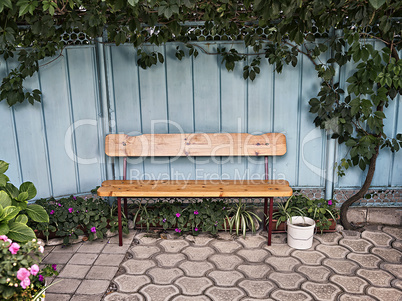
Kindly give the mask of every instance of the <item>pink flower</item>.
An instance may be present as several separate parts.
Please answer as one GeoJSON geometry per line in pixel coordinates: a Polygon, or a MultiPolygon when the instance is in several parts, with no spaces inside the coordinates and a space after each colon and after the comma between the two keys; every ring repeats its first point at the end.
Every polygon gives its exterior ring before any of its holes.
{"type": "Polygon", "coordinates": [[[328,205],[332,205],[333,204],[331,199],[330,201],[329,199],[328,204],[328,205]]]}
{"type": "Polygon", "coordinates": [[[25,268],[20,268],[17,273],[17,279],[21,280],[22,281],[27,278],[29,278],[30,274],[30,272],[25,268]]]}
{"type": "Polygon", "coordinates": [[[197,231],[200,229],[196,228],[193,230],[197,231]]]}
{"type": "Polygon", "coordinates": [[[178,233],[182,232],[181,231],[181,229],[177,228],[174,230],[178,233]]]}
{"type": "Polygon", "coordinates": [[[31,274],[35,276],[39,271],[40,270],[38,265],[35,264],[31,266],[31,274]]]}
{"type": "Polygon", "coordinates": [[[71,214],[74,210],[72,207],[68,209],[68,210],[71,214]]]}
{"type": "Polygon", "coordinates": [[[182,215],[180,213],[176,213],[176,217],[180,217],[182,215]]]}
{"type": "Polygon", "coordinates": [[[92,233],[96,233],[96,227],[92,227],[91,230],[92,233]]]}
{"type": "Polygon", "coordinates": [[[50,213],[52,215],[56,212],[53,210],[51,210],[50,213]]]}
{"type": "Polygon", "coordinates": [[[39,275],[38,277],[39,281],[43,282],[44,280],[44,279],[43,275],[39,275]]]}
{"type": "Polygon", "coordinates": [[[57,269],[57,265],[55,264],[53,264],[52,267],[55,272],[57,269]]]}
{"type": "Polygon", "coordinates": [[[63,205],[59,203],[58,206],[61,207],[63,205]]]}
{"type": "Polygon", "coordinates": [[[200,213],[197,211],[198,210],[194,211],[194,215],[198,215],[200,213]]]}
{"type": "Polygon", "coordinates": [[[25,289],[30,285],[30,281],[29,277],[26,278],[21,281],[21,286],[24,290],[25,289]]]}
{"type": "Polygon", "coordinates": [[[76,200],[76,197],[75,196],[71,197],[75,200],[76,200]]]}
{"type": "Polygon", "coordinates": [[[8,241],[8,237],[5,235],[1,235],[0,238],[0,240],[2,240],[6,242],[8,241]]]}
{"type": "Polygon", "coordinates": [[[19,244],[17,243],[13,243],[9,246],[9,250],[14,256],[17,253],[20,248],[19,244]]]}

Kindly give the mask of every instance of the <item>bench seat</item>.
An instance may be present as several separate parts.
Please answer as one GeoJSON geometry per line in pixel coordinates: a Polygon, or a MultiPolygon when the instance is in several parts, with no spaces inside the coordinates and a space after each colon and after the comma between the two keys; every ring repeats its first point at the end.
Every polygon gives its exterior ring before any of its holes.
{"type": "Polygon", "coordinates": [[[110,197],[203,197],[219,198],[244,197],[256,198],[260,197],[282,197],[291,196],[293,192],[287,181],[283,180],[190,180],[162,180],[158,181],[150,180],[108,180],[103,182],[101,187],[97,191],[99,196],[110,197]]]}

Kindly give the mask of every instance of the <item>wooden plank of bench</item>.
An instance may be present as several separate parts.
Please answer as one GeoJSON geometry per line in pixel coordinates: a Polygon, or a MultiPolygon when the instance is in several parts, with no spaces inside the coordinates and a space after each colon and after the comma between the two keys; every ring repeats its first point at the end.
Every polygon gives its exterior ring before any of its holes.
{"type": "Polygon", "coordinates": [[[284,134],[278,133],[269,133],[258,135],[253,135],[245,133],[193,133],[189,134],[145,134],[137,136],[130,136],[123,134],[111,134],[106,137],[105,142],[105,151],[108,156],[118,156],[149,157],[160,156],[164,157],[189,156],[206,156],[210,157],[223,156],[271,156],[282,155],[286,153],[286,138],[284,134]]]}
{"type": "Polygon", "coordinates": [[[288,185],[270,184],[263,180],[257,181],[253,180],[245,181],[240,185],[233,180],[219,180],[219,184],[212,180],[210,186],[207,181],[195,181],[191,183],[187,181],[152,181],[147,183],[143,181],[132,181],[127,183],[117,180],[116,184],[108,183],[98,189],[98,196],[121,197],[277,197],[292,196],[293,190],[288,185]]]}
{"type": "Polygon", "coordinates": [[[253,183],[257,185],[267,185],[289,186],[289,182],[283,179],[281,180],[263,180],[259,179],[255,180],[226,180],[216,179],[208,180],[203,179],[199,180],[107,180],[102,182],[102,186],[115,186],[131,184],[137,184],[142,183],[150,185],[161,184],[172,184],[176,182],[178,185],[182,185],[184,182],[190,184],[206,184],[211,185],[222,184],[224,185],[228,183],[232,185],[252,184],[253,183]]]}

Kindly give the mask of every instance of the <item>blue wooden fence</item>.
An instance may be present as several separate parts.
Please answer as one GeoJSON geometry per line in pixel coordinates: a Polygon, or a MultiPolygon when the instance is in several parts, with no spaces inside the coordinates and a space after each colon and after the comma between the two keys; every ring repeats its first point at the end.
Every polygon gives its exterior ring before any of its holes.
{"type": "MultiPolygon", "coordinates": [[[[256,134],[267,132],[281,132],[287,135],[287,155],[269,160],[270,178],[287,178],[293,188],[325,188],[327,140],[324,132],[315,128],[312,121],[314,117],[309,111],[308,100],[316,95],[320,84],[312,63],[301,55],[297,67],[285,67],[281,74],[276,74],[264,59],[261,64],[261,73],[254,82],[242,80],[242,65],[237,66],[235,72],[229,72],[221,65],[219,56],[202,53],[196,58],[185,58],[179,62],[174,56],[176,44],[172,43],[159,47],[146,46],[143,50],[157,50],[165,55],[165,62],[146,70],[138,68],[136,50],[130,45],[97,44],[66,47],[59,58],[48,64],[52,59],[43,62],[39,72],[26,82],[27,89],[41,88],[44,101],[33,106],[26,103],[9,108],[5,102],[0,102],[0,159],[10,162],[10,168],[7,174],[13,183],[18,184],[24,181],[33,181],[38,190],[38,197],[57,196],[89,192],[107,178],[120,178],[121,166],[110,158],[104,156],[104,136],[109,133],[123,133],[134,135],[145,133],[212,132],[246,132],[256,134]]],[[[249,160],[245,158],[237,159],[219,158],[215,160],[182,158],[173,160],[159,159],[140,160],[132,158],[129,162],[129,176],[133,179],[144,177],[151,178],[188,178],[192,179],[208,177],[234,178],[243,177],[262,177],[265,172],[262,158],[249,160]]],[[[386,150],[379,155],[373,187],[397,188],[402,186],[402,152],[394,154],[386,150]]],[[[386,131],[388,136],[393,137],[402,131],[402,107],[398,98],[387,110],[386,131]]],[[[360,186],[365,175],[357,168],[348,171],[346,176],[335,182],[335,188],[351,188],[360,186]]],[[[224,42],[198,44],[211,54],[224,42]]],[[[17,63],[6,63],[0,60],[0,78],[17,63]]],[[[227,48],[234,47],[243,53],[249,51],[241,44],[225,44],[227,48]]],[[[346,148],[342,146],[336,149],[337,161],[347,152],[346,148]]],[[[352,67],[342,69],[339,76],[343,78],[351,71],[352,67]]]]}

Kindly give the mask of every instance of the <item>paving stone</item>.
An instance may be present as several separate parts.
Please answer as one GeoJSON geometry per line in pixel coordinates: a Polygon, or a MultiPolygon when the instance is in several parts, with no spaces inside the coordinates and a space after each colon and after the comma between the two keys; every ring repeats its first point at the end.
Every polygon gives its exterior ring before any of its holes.
{"type": "Polygon", "coordinates": [[[385,226],[387,227],[383,227],[382,231],[383,231],[391,235],[397,239],[400,240],[402,240],[402,232],[401,228],[393,227],[389,227],[385,226]]]}
{"type": "Polygon", "coordinates": [[[330,258],[345,258],[348,253],[350,253],[350,250],[341,246],[336,246],[320,244],[316,248],[317,251],[319,251],[325,255],[330,258]]]}
{"type": "Polygon", "coordinates": [[[122,261],[123,260],[125,255],[121,254],[100,254],[94,263],[94,265],[113,266],[119,266],[122,261]]]}
{"type": "Polygon", "coordinates": [[[386,261],[392,263],[402,263],[402,254],[401,252],[394,249],[388,248],[380,248],[376,247],[372,249],[372,253],[376,254],[377,255],[384,259],[386,261]]]}
{"type": "Polygon", "coordinates": [[[237,254],[238,255],[242,257],[246,260],[253,263],[258,262],[263,262],[265,258],[269,255],[269,253],[263,249],[242,249],[238,251],[237,254]]]}
{"type": "Polygon", "coordinates": [[[351,230],[343,230],[341,233],[344,238],[359,238],[361,237],[361,233],[359,231],[351,230]]]}
{"type": "Polygon", "coordinates": [[[320,265],[321,261],[326,257],[324,255],[317,251],[310,251],[306,250],[300,251],[302,250],[296,250],[296,251],[292,253],[292,257],[296,257],[298,259],[303,263],[311,265],[320,265]]]}
{"type": "Polygon", "coordinates": [[[281,271],[288,272],[292,271],[296,267],[295,266],[300,264],[300,261],[292,257],[281,257],[271,256],[266,259],[265,262],[274,267],[276,270],[281,271]]]}
{"type": "Polygon", "coordinates": [[[88,279],[92,279],[107,280],[111,281],[115,275],[118,270],[118,266],[113,267],[99,266],[93,266],[88,273],[85,278],[88,279]]]}
{"type": "Polygon", "coordinates": [[[103,294],[89,295],[82,295],[76,294],[69,300],[72,301],[101,301],[103,296],[103,294]]]}
{"type": "Polygon", "coordinates": [[[303,265],[299,267],[298,266],[297,271],[305,275],[308,279],[313,281],[316,282],[326,282],[331,272],[328,268],[321,266],[309,266],[303,265]]]}
{"type": "Polygon", "coordinates": [[[67,264],[60,273],[59,276],[62,278],[76,278],[81,279],[85,278],[85,277],[87,273],[91,267],[90,265],[79,265],[67,264]]]}
{"type": "Polygon", "coordinates": [[[151,257],[155,254],[162,251],[156,246],[147,246],[137,245],[128,250],[133,254],[134,258],[143,259],[147,259],[151,257]]]}
{"type": "Polygon", "coordinates": [[[198,277],[204,276],[207,271],[214,269],[214,265],[211,263],[206,261],[202,262],[190,261],[185,261],[179,265],[179,268],[181,268],[187,276],[198,277]]]}
{"type": "Polygon", "coordinates": [[[269,279],[270,279],[276,283],[278,287],[285,289],[297,289],[300,285],[300,284],[306,280],[306,279],[299,274],[297,273],[284,273],[274,272],[269,275],[269,279]]]}
{"type": "Polygon", "coordinates": [[[368,253],[370,248],[373,246],[371,243],[366,240],[362,239],[342,239],[341,241],[340,239],[340,244],[345,246],[353,251],[353,252],[358,253],[368,253]]]}
{"type": "Polygon", "coordinates": [[[196,277],[198,278],[192,277],[181,277],[175,281],[175,284],[181,288],[182,292],[186,295],[194,296],[197,295],[202,295],[205,290],[209,287],[213,286],[213,282],[209,279],[205,277],[196,277]]]}
{"type": "Polygon", "coordinates": [[[299,290],[300,291],[290,291],[282,290],[278,290],[274,292],[273,292],[271,296],[275,299],[281,301],[308,301],[313,300],[307,293],[299,290]]]}
{"type": "Polygon", "coordinates": [[[214,240],[211,244],[214,248],[218,250],[218,252],[223,253],[233,253],[237,250],[243,247],[242,246],[240,243],[239,243],[235,241],[222,241],[214,240]]]}
{"type": "Polygon", "coordinates": [[[117,277],[113,280],[117,285],[119,289],[120,292],[138,292],[139,288],[151,282],[148,276],[142,275],[128,275],[124,274],[117,277]]]}
{"type": "Polygon", "coordinates": [[[50,293],[46,292],[45,297],[46,301],[69,301],[71,297],[71,295],[65,294],[60,294],[50,293]]]}
{"type": "Polygon", "coordinates": [[[242,291],[238,288],[228,288],[214,287],[210,287],[205,293],[205,295],[209,296],[212,300],[217,301],[236,301],[240,300],[243,296],[245,296],[244,292],[242,291]]]}
{"type": "Polygon", "coordinates": [[[402,252],[402,241],[398,240],[397,240],[393,242],[392,243],[392,248],[396,249],[402,252]]]}
{"type": "Polygon", "coordinates": [[[322,263],[322,265],[332,268],[337,274],[345,275],[349,275],[354,273],[359,267],[355,262],[349,260],[335,259],[325,259],[322,263]]]}
{"type": "Polygon", "coordinates": [[[105,243],[104,242],[94,241],[85,241],[77,251],[79,253],[100,253],[104,247],[105,245],[105,243]]]}
{"type": "Polygon", "coordinates": [[[240,257],[239,257],[235,255],[219,254],[215,254],[209,258],[210,261],[216,265],[218,269],[225,270],[231,270],[235,269],[236,266],[243,262],[240,257]]]}
{"type": "Polygon", "coordinates": [[[248,235],[245,237],[239,237],[237,241],[242,244],[245,248],[260,248],[262,244],[267,243],[267,239],[259,235],[248,235]]]}
{"type": "MultiPolygon", "coordinates": [[[[132,242],[134,238],[137,234],[137,231],[135,230],[130,230],[128,234],[123,233],[123,237],[122,235],[123,241],[123,246],[126,245],[131,245],[132,242]]],[[[119,238],[117,234],[109,239],[109,243],[116,244],[120,243],[119,242],[119,238]]]]}
{"type": "Polygon", "coordinates": [[[187,235],[186,240],[187,240],[193,243],[194,246],[205,246],[210,242],[214,240],[215,239],[208,234],[201,234],[198,236],[187,235]]]}
{"type": "Polygon", "coordinates": [[[342,237],[341,233],[333,232],[331,233],[329,233],[317,234],[313,237],[318,240],[320,243],[332,245],[336,245],[338,242],[342,237]]]}
{"type": "Polygon", "coordinates": [[[244,279],[244,275],[237,271],[212,271],[212,272],[208,274],[208,277],[212,279],[218,286],[235,286],[236,282],[241,279],[244,279]]]}
{"type": "MultiPolygon", "coordinates": [[[[234,233],[230,233],[229,229],[226,231],[219,231],[217,234],[217,239],[219,240],[232,241],[238,238],[236,234],[234,233]]],[[[233,232],[235,232],[234,230],[233,232]]]]}
{"type": "Polygon", "coordinates": [[[210,301],[211,299],[206,296],[178,296],[171,300],[174,301],[210,301]]]}
{"type": "Polygon", "coordinates": [[[144,301],[144,299],[141,295],[137,293],[133,294],[123,294],[118,292],[114,292],[106,296],[104,300],[107,301],[144,301]]]}
{"type": "Polygon", "coordinates": [[[242,272],[249,278],[256,279],[260,279],[265,278],[265,276],[272,270],[267,264],[261,263],[257,263],[259,264],[246,264],[238,266],[237,269],[242,272]]]}
{"type": "Polygon", "coordinates": [[[110,283],[110,281],[106,280],[83,280],[78,288],[76,292],[76,294],[82,294],[95,295],[100,293],[98,292],[105,292],[107,289],[110,283]]]}
{"type": "Polygon", "coordinates": [[[43,259],[42,263],[47,264],[65,264],[70,260],[73,255],[73,253],[54,253],[52,252],[43,259]]]}
{"type": "Polygon", "coordinates": [[[123,245],[124,246],[120,246],[117,244],[106,244],[102,251],[103,254],[107,253],[112,254],[125,254],[130,246],[129,244],[123,245]]]}
{"type": "Polygon", "coordinates": [[[187,247],[181,252],[184,254],[191,260],[198,261],[204,261],[210,256],[215,253],[213,249],[209,247],[187,247]]]}
{"type": "Polygon", "coordinates": [[[316,301],[317,300],[323,301],[327,300],[332,301],[332,300],[336,300],[336,295],[340,293],[341,291],[338,287],[330,283],[323,284],[310,282],[306,282],[302,284],[302,289],[312,294],[316,301]]]}
{"type": "Polygon", "coordinates": [[[139,232],[135,235],[135,239],[137,239],[141,245],[147,245],[154,244],[161,239],[159,238],[151,237],[150,238],[149,233],[143,232],[139,232]]]}
{"type": "Polygon", "coordinates": [[[396,279],[391,282],[392,286],[402,291],[402,280],[396,279]]]}
{"type": "Polygon", "coordinates": [[[144,260],[130,259],[126,261],[121,265],[126,269],[126,274],[143,274],[150,268],[155,266],[156,265],[154,261],[150,260],[144,260]]]}
{"type": "Polygon", "coordinates": [[[268,246],[266,245],[263,247],[264,249],[269,251],[272,255],[277,256],[288,256],[295,250],[286,244],[276,244],[274,245],[268,246]]]}
{"type": "Polygon", "coordinates": [[[182,254],[174,254],[164,253],[156,256],[155,258],[160,266],[163,267],[173,267],[181,261],[185,260],[187,258],[182,254]]]}
{"type": "Polygon", "coordinates": [[[66,294],[70,294],[74,293],[77,289],[81,282],[81,280],[76,279],[60,278],[58,277],[56,281],[60,281],[51,286],[47,289],[46,294],[47,296],[47,293],[55,293],[66,294]]]}
{"type": "Polygon", "coordinates": [[[377,268],[382,260],[378,257],[374,255],[370,254],[359,254],[351,253],[347,255],[347,258],[352,260],[360,264],[362,267],[367,268],[377,268]]]}
{"type": "Polygon", "coordinates": [[[269,298],[265,298],[261,299],[261,298],[256,299],[252,298],[245,298],[240,301],[276,301],[273,299],[269,298]]]}
{"type": "Polygon", "coordinates": [[[394,278],[392,275],[382,270],[359,269],[356,273],[359,276],[366,280],[371,284],[378,287],[390,287],[391,282],[394,278]]]}
{"type": "Polygon", "coordinates": [[[385,288],[369,287],[367,291],[368,294],[373,296],[380,300],[381,301],[400,301],[402,298],[402,291],[392,288],[385,288]]]}
{"type": "Polygon", "coordinates": [[[376,300],[371,297],[366,295],[353,295],[346,293],[344,294],[342,294],[339,299],[341,301],[374,301],[376,300]]]}
{"type": "Polygon", "coordinates": [[[146,298],[146,300],[159,301],[169,300],[174,296],[180,293],[177,287],[170,285],[165,286],[160,285],[150,284],[141,289],[140,291],[146,298]]]}
{"type": "Polygon", "coordinates": [[[164,248],[165,252],[173,253],[177,253],[181,251],[184,248],[190,245],[189,244],[187,241],[186,241],[182,239],[178,239],[176,240],[164,240],[160,242],[160,245],[164,248]]]}
{"type": "Polygon", "coordinates": [[[362,294],[364,293],[364,289],[368,284],[368,282],[364,280],[359,277],[353,276],[333,275],[330,279],[331,281],[341,287],[345,291],[351,293],[360,294],[358,293],[362,294]]]}
{"type": "Polygon", "coordinates": [[[253,280],[242,280],[238,285],[239,287],[244,289],[249,297],[260,298],[269,297],[269,292],[275,288],[275,286],[271,281],[267,280],[259,280],[261,281],[253,280]]]}
{"type": "Polygon", "coordinates": [[[387,234],[382,232],[378,232],[364,231],[361,236],[365,239],[368,240],[376,246],[379,247],[389,247],[391,242],[394,239],[389,235],[387,234]]]}
{"type": "MultiPolygon", "coordinates": [[[[272,245],[279,244],[286,244],[287,236],[287,234],[283,233],[276,233],[271,235],[271,241],[272,245]]],[[[267,245],[267,232],[262,232],[262,236],[261,234],[260,236],[264,237],[265,241],[264,245],[267,245]]]]}
{"type": "Polygon", "coordinates": [[[69,246],[61,245],[55,246],[53,250],[52,249],[52,253],[55,252],[60,253],[58,252],[67,253],[73,253],[77,252],[77,250],[81,247],[82,243],[77,243],[79,244],[67,245],[69,246]]]}
{"type": "Polygon", "coordinates": [[[177,278],[183,276],[183,271],[177,268],[167,268],[169,269],[156,267],[151,269],[146,273],[152,278],[152,282],[156,284],[170,284],[174,282],[177,278]]]}
{"type": "Polygon", "coordinates": [[[391,273],[396,277],[400,279],[402,279],[402,265],[400,264],[394,264],[386,263],[382,265],[381,266],[381,267],[391,273]]]}
{"type": "Polygon", "coordinates": [[[70,258],[69,264],[82,265],[91,265],[94,263],[98,256],[98,254],[93,254],[75,253],[71,259],[70,258]]]}

